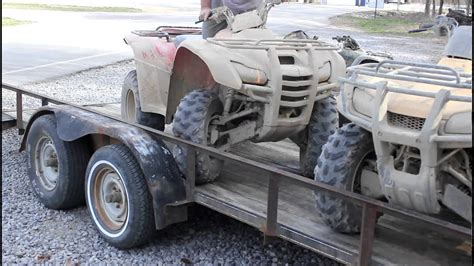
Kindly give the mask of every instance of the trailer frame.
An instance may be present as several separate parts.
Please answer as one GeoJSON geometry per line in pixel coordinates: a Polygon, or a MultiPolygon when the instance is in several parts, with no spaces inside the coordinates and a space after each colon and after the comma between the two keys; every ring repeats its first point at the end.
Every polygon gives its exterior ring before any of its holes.
{"type": "Polygon", "coordinates": [[[261,216],[250,213],[229,204],[212,202],[214,199],[200,195],[196,196],[195,175],[195,168],[191,167],[187,169],[187,178],[185,182],[186,199],[169,205],[170,208],[182,206],[195,202],[196,197],[201,197],[203,202],[207,201],[209,206],[214,206],[213,209],[244,222],[253,225],[264,233],[264,243],[269,243],[277,238],[281,238],[290,241],[341,262],[362,265],[369,265],[372,260],[372,252],[377,214],[379,212],[403,219],[408,219],[412,222],[428,228],[464,239],[472,239],[472,233],[471,229],[449,222],[423,214],[379,201],[365,196],[336,188],[278,168],[232,154],[222,152],[212,148],[181,139],[152,128],[122,120],[114,116],[93,109],[89,107],[65,102],[43,94],[37,93],[7,84],[2,82],[2,88],[16,93],[16,126],[20,135],[25,135],[25,131],[23,96],[29,96],[41,100],[41,105],[45,106],[49,104],[67,105],[98,115],[103,116],[128,125],[139,128],[167,142],[178,144],[188,149],[187,160],[187,165],[195,165],[196,152],[205,153],[224,161],[236,163],[244,167],[254,169],[265,174],[268,178],[268,197],[266,203],[266,215],[261,216]],[[338,252],[329,247],[333,252],[326,252],[325,244],[313,238],[278,223],[278,209],[280,185],[283,181],[314,190],[320,190],[329,193],[333,196],[348,199],[362,206],[363,210],[362,217],[362,223],[358,254],[351,254],[342,250],[338,252]]]}

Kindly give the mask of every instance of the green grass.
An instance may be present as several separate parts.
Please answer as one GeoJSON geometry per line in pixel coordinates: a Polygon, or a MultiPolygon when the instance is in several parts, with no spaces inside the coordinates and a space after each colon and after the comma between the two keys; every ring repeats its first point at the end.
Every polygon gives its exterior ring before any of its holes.
{"type": "Polygon", "coordinates": [[[12,26],[26,24],[32,23],[32,21],[20,20],[13,19],[8,17],[2,17],[2,27],[7,26],[12,26]]]}
{"type": "Polygon", "coordinates": [[[360,18],[352,18],[352,24],[366,32],[373,33],[402,33],[406,32],[406,29],[414,28],[418,28],[418,25],[403,19],[385,18],[374,19],[360,18]]]}
{"type": "Polygon", "coordinates": [[[84,12],[142,12],[142,10],[137,8],[123,7],[109,7],[103,6],[99,7],[91,6],[62,5],[48,4],[37,4],[31,3],[33,4],[25,3],[2,3],[2,8],[19,9],[25,9],[46,10],[61,11],[84,12]]]}
{"type": "Polygon", "coordinates": [[[428,21],[430,20],[421,16],[417,13],[407,13],[381,12],[374,20],[373,12],[362,12],[358,13],[346,14],[331,18],[331,20],[334,25],[352,28],[369,33],[379,34],[408,35],[408,30],[417,29],[422,22],[428,21]]]}

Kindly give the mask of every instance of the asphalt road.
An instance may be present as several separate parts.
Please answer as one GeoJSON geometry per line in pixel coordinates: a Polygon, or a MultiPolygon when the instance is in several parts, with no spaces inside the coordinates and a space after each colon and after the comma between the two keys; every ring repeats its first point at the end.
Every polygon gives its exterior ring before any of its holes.
{"type": "MultiPolygon", "coordinates": [[[[175,1],[175,4],[166,5],[161,13],[106,13],[70,12],[6,9],[2,10],[2,16],[25,20],[36,21],[32,24],[7,27],[2,28],[2,81],[18,85],[41,81],[100,66],[131,58],[133,55],[131,49],[125,45],[122,39],[125,34],[135,29],[153,29],[160,25],[183,25],[194,26],[199,7],[195,4],[190,6],[190,1],[175,1]]],[[[354,6],[318,5],[305,5],[293,3],[285,3],[274,8],[271,12],[268,21],[268,26],[280,35],[299,29],[309,30],[320,29],[328,27],[328,17],[362,9],[354,6]]],[[[160,4],[155,4],[154,9],[158,8],[160,4]]]]}

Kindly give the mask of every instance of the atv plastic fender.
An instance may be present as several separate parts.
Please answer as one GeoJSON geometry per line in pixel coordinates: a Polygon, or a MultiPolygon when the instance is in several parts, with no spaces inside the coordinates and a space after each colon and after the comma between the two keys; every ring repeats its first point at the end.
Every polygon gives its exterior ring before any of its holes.
{"type": "Polygon", "coordinates": [[[176,54],[175,61],[172,72],[166,110],[166,123],[170,123],[180,101],[186,94],[195,89],[202,88],[212,88],[217,84],[233,89],[240,90],[243,84],[242,79],[237,69],[238,65],[242,67],[261,71],[261,74],[265,72],[265,68],[252,59],[242,55],[236,51],[229,52],[229,49],[222,46],[211,43],[205,40],[200,40],[194,39],[182,42],[176,54]]]}
{"type": "Polygon", "coordinates": [[[46,106],[41,108],[33,115],[29,121],[21,144],[20,151],[25,150],[27,137],[31,126],[38,117],[48,114],[55,114],[57,126],[57,131],[60,138],[65,141],[72,141],[77,140],[83,137],[94,135],[104,136],[106,138],[98,138],[103,140],[99,145],[109,145],[112,138],[126,145],[133,154],[139,163],[147,181],[148,187],[153,199],[155,222],[156,229],[161,229],[170,224],[187,220],[187,215],[186,210],[178,207],[167,208],[167,205],[186,199],[185,185],[183,178],[171,153],[163,141],[141,129],[130,125],[92,112],[88,112],[75,107],[64,105],[57,106],[46,106]]]}
{"type": "Polygon", "coordinates": [[[177,48],[173,42],[169,42],[163,38],[142,37],[132,33],[125,36],[124,40],[132,49],[134,56],[137,73],[137,78],[140,104],[142,112],[148,112],[160,114],[164,116],[166,112],[166,104],[169,86],[169,82],[177,48]]]}

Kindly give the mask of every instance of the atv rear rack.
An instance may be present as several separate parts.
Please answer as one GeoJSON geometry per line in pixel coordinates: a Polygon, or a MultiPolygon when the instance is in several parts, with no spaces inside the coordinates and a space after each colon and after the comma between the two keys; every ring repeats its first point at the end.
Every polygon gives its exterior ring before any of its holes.
{"type": "Polygon", "coordinates": [[[135,30],[131,32],[134,34],[143,37],[149,37],[166,38],[168,42],[169,41],[171,37],[175,37],[179,35],[199,35],[203,32],[202,31],[200,27],[177,26],[160,26],[153,30],[135,30]]]}
{"type": "Polygon", "coordinates": [[[247,39],[226,39],[208,38],[207,41],[213,44],[219,45],[227,48],[234,49],[256,49],[267,50],[273,47],[277,50],[306,50],[310,49],[317,50],[338,50],[338,47],[318,40],[292,39],[265,39],[261,40],[247,39]]]}

